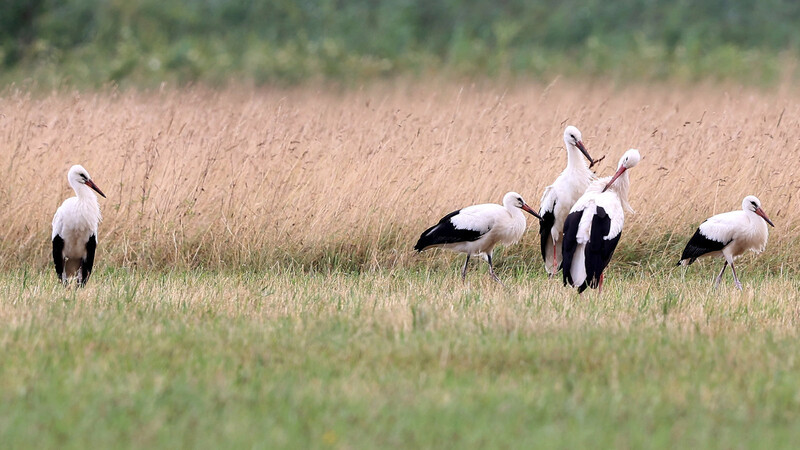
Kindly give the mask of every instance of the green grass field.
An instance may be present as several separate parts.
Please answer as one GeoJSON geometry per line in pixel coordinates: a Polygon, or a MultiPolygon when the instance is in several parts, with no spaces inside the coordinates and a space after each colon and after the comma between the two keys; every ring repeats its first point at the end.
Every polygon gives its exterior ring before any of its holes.
{"type": "Polygon", "coordinates": [[[739,266],[745,292],[735,291],[729,276],[717,291],[709,286],[717,264],[657,270],[611,264],[604,293],[579,295],[546,278],[539,265],[516,262],[510,249],[497,268],[507,287],[489,281],[484,263],[473,267],[465,284],[457,275],[460,258],[433,255],[441,264],[359,273],[307,273],[277,268],[264,273],[146,272],[100,267],[85,290],[62,289],[51,272],[4,272],[0,280],[0,334],[0,442],[11,448],[183,447],[340,448],[654,447],[789,448],[800,440],[800,351],[796,277],[768,274],[749,256],[739,266]]]}

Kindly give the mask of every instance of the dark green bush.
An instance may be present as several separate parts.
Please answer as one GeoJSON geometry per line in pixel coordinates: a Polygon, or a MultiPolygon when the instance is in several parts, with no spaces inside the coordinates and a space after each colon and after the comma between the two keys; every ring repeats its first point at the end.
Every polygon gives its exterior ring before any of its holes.
{"type": "Polygon", "coordinates": [[[707,1],[619,0],[509,0],[490,2],[479,0],[271,0],[2,0],[0,19],[0,68],[5,82],[27,78],[61,80],[76,84],[100,84],[110,81],[157,82],[162,80],[189,81],[222,81],[230,77],[250,78],[258,82],[281,81],[293,82],[311,78],[358,79],[441,68],[469,75],[521,74],[535,77],[555,73],[622,76],[637,78],[690,77],[727,77],[763,80],[776,76],[783,55],[793,55],[800,42],[800,3],[786,0],[711,0],[707,1]]]}

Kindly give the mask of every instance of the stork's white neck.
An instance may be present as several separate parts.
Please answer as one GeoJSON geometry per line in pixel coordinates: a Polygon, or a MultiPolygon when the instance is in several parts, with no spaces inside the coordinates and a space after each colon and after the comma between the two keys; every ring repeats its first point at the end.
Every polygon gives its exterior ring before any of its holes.
{"type": "Polygon", "coordinates": [[[69,180],[69,183],[75,192],[78,199],[82,202],[88,202],[92,203],[97,204],[97,197],[93,190],[86,185],[82,183],[69,180]]]}
{"type": "Polygon", "coordinates": [[[518,220],[521,216],[523,219],[525,218],[522,209],[516,206],[510,205],[504,205],[511,215],[513,219],[518,220]]]}
{"type": "Polygon", "coordinates": [[[621,174],[610,187],[609,189],[617,193],[621,203],[626,210],[633,212],[633,210],[628,201],[628,197],[630,185],[630,181],[628,171],[627,169],[622,175],[621,174]]]}
{"type": "Polygon", "coordinates": [[[767,226],[767,222],[759,215],[754,211],[751,209],[745,209],[747,216],[750,220],[750,221],[754,223],[761,224],[766,228],[767,226]]]}
{"type": "Polygon", "coordinates": [[[567,169],[578,170],[587,170],[588,172],[588,167],[586,163],[585,158],[578,147],[569,142],[565,138],[565,143],[567,150],[568,161],[567,165],[567,169]]]}

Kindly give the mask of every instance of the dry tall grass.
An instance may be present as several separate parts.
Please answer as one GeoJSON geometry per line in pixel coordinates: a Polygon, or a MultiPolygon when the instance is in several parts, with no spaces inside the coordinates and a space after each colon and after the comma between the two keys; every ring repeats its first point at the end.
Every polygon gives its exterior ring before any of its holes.
{"type": "MultiPolygon", "coordinates": [[[[148,92],[57,94],[36,98],[27,93],[7,92],[0,99],[0,160],[5,174],[0,180],[0,232],[3,268],[49,265],[50,221],[57,206],[72,193],[64,175],[71,164],[82,163],[105,193],[99,243],[100,264],[151,267],[263,268],[292,262],[320,267],[390,267],[414,262],[411,248],[420,230],[454,208],[480,202],[499,202],[505,191],[516,190],[536,206],[543,190],[566,165],[561,135],[566,124],[577,124],[593,157],[608,156],[598,169],[601,176],[610,174],[626,148],[640,148],[644,160],[631,173],[631,202],[638,214],[627,217],[621,252],[643,245],[636,257],[649,258],[680,247],[700,221],[710,214],[738,208],[744,195],[756,194],[775,223],[764,262],[787,269],[798,264],[796,231],[800,223],[796,158],[800,153],[800,93],[787,89],[767,93],[744,88],[643,86],[620,89],[603,84],[557,82],[550,86],[400,84],[334,93],[321,88],[212,91],[202,88],[148,92]]],[[[518,251],[534,257],[538,248],[534,225],[518,251]]]]}

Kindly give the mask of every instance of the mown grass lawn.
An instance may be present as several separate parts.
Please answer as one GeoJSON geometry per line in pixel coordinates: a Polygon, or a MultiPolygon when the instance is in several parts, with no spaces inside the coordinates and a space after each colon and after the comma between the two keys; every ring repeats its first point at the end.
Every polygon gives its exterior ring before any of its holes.
{"type": "Polygon", "coordinates": [[[579,296],[540,275],[502,268],[508,288],[491,283],[480,265],[462,285],[454,267],[445,270],[411,267],[396,271],[318,274],[275,270],[269,273],[131,272],[120,269],[98,269],[86,289],[77,292],[56,286],[51,272],[4,272],[0,278],[0,442],[9,447],[64,448],[131,447],[406,447],[756,447],[792,447],[800,438],[800,345],[798,329],[800,310],[795,299],[800,284],[792,278],[741,272],[745,292],[736,292],[729,280],[717,291],[708,287],[714,269],[707,264],[684,275],[679,269],[654,276],[641,269],[610,270],[605,293],[579,296]]]}

